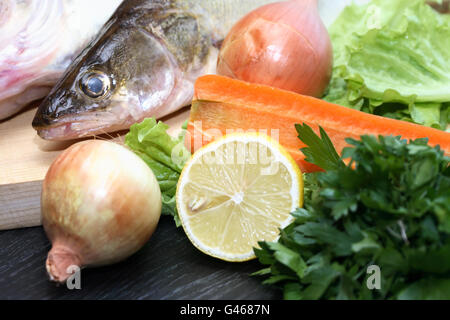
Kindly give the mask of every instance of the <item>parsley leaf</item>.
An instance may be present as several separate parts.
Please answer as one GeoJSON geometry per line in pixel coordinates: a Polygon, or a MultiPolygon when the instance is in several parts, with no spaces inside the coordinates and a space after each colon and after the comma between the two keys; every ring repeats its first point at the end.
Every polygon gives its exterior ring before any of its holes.
{"type": "Polygon", "coordinates": [[[300,149],[306,157],[306,161],[313,163],[325,170],[337,169],[338,168],[344,166],[344,164],[340,158],[327,134],[320,126],[320,139],[309,126],[305,124],[296,124],[295,127],[299,135],[299,137],[308,147],[300,149]]]}
{"type": "Polygon", "coordinates": [[[255,249],[258,260],[267,267],[254,275],[266,278],[265,283],[282,288],[285,299],[450,299],[450,160],[439,147],[432,147],[427,144],[427,139],[418,139],[410,142],[394,136],[361,136],[360,140],[346,139],[350,147],[344,149],[340,158],[324,130],[320,127],[320,137],[308,126],[304,124],[295,126],[301,141],[307,145],[302,150],[308,161],[326,170],[322,172],[305,174],[304,208],[299,208],[292,213],[296,220],[280,232],[278,243],[259,242],[260,249],[255,249]],[[380,272],[380,288],[368,288],[370,274],[368,267],[378,265],[380,272]],[[342,161],[349,158],[347,165],[342,161]]]}

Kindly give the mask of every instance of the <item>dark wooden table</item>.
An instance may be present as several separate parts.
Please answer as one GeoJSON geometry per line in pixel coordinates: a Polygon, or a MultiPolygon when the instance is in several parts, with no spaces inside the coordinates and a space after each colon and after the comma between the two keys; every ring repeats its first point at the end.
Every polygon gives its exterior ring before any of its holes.
{"type": "Polygon", "coordinates": [[[255,260],[243,263],[229,263],[209,257],[196,249],[186,237],[182,228],[176,228],[171,217],[163,216],[157,230],[148,243],[138,252],[125,261],[111,266],[81,270],[81,290],[70,290],[65,286],[58,287],[48,281],[44,264],[50,245],[41,227],[4,231],[0,231],[0,299],[238,299],[281,299],[281,292],[260,284],[260,279],[250,276],[251,273],[260,269],[261,265],[255,260]]]}

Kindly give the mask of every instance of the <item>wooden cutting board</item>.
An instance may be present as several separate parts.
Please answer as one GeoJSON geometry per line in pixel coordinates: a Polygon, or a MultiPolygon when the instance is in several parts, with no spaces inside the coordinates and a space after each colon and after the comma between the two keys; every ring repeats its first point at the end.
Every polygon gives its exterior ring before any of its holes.
{"type": "MultiPolygon", "coordinates": [[[[65,149],[77,141],[59,142],[45,141],[38,136],[31,125],[36,109],[30,108],[6,121],[0,121],[0,230],[28,227],[40,225],[40,202],[41,184],[49,167],[55,158],[65,149]]],[[[175,136],[179,133],[182,124],[189,117],[189,108],[185,108],[161,120],[170,126],[169,133],[175,136]]],[[[98,138],[122,141],[126,132],[112,134],[111,138],[102,136],[98,138]]]]}

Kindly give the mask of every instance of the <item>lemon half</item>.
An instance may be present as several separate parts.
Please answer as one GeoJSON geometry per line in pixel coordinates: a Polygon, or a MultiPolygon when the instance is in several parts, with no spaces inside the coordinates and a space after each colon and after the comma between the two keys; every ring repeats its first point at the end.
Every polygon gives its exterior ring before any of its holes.
{"type": "Polygon", "coordinates": [[[276,241],[279,237],[279,229],[289,224],[293,218],[290,213],[303,204],[303,181],[301,171],[289,153],[279,144],[267,135],[259,133],[238,133],[225,136],[199,149],[188,162],[181,173],[177,189],[176,198],[178,213],[183,227],[190,241],[201,251],[211,256],[228,261],[246,261],[255,257],[253,247],[258,247],[258,241],[276,241]]]}

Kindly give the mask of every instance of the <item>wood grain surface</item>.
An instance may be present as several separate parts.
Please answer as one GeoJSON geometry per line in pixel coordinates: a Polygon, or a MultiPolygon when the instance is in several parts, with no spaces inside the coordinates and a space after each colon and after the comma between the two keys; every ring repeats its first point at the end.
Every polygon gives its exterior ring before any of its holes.
{"type": "MultiPolygon", "coordinates": [[[[49,167],[55,158],[66,148],[81,140],[58,142],[45,141],[38,136],[31,125],[36,109],[31,107],[6,121],[0,121],[0,230],[3,230],[40,225],[40,202],[41,184],[49,167]]],[[[174,136],[178,134],[184,121],[189,117],[189,108],[185,108],[161,120],[170,126],[168,132],[174,136]]],[[[101,136],[96,138],[123,142],[126,131],[105,136],[101,136]]]]}
{"type": "Polygon", "coordinates": [[[203,254],[192,245],[181,228],[176,228],[171,217],[163,216],[155,233],[147,244],[138,252],[123,262],[110,266],[81,270],[81,290],[70,290],[63,286],[58,287],[48,280],[44,266],[47,253],[50,246],[42,227],[38,227],[4,231],[0,231],[0,299],[176,299],[228,299],[235,300],[254,299],[258,300],[281,299],[281,292],[261,284],[260,279],[249,275],[263,267],[255,260],[243,263],[233,263],[221,261],[203,254]]]}
{"type": "Polygon", "coordinates": [[[0,230],[4,230],[32,226],[36,226],[41,224],[40,207],[40,198],[42,182],[40,181],[33,181],[27,182],[0,185],[0,230]]]}

